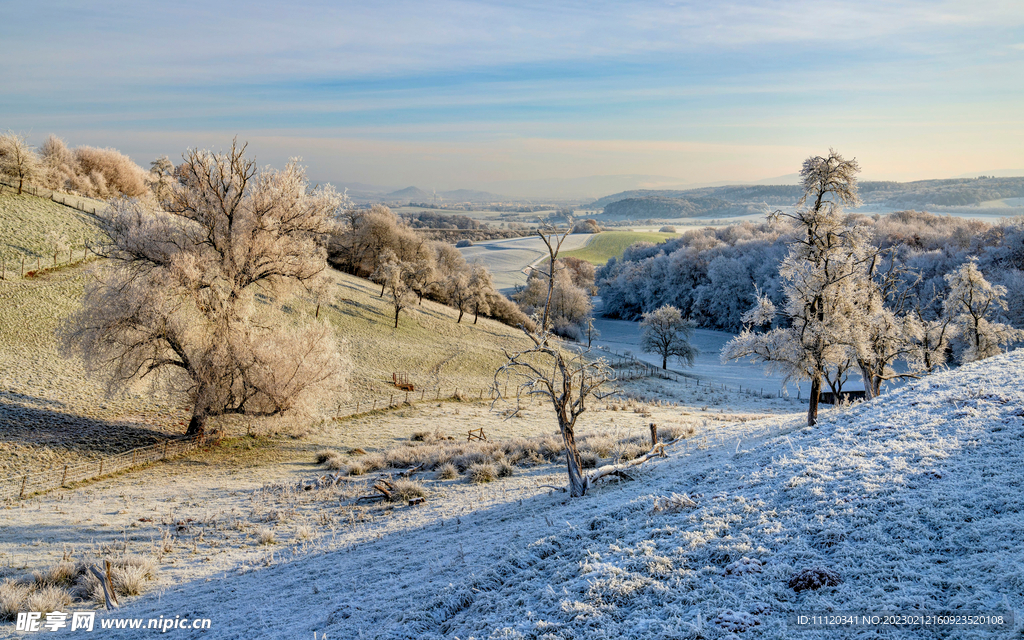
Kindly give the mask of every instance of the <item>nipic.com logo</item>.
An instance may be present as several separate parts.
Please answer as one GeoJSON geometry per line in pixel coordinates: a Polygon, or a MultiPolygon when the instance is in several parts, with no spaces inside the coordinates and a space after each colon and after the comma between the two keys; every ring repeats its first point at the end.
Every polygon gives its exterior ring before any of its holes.
{"type": "MultiPolygon", "coordinates": [[[[18,612],[15,631],[30,632],[54,632],[65,629],[72,631],[93,631],[96,621],[96,612],[70,612],[55,611],[44,614],[40,612],[18,612]]],[[[159,618],[104,618],[99,621],[100,630],[113,629],[144,629],[166,633],[173,630],[203,630],[211,628],[212,620],[204,618],[191,618],[179,616],[167,617],[161,615],[159,618]]]]}

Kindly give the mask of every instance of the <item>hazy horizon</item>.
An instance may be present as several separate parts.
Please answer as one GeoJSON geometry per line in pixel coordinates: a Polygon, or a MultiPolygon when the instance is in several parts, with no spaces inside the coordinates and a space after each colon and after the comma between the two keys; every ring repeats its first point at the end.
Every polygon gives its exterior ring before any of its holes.
{"type": "Polygon", "coordinates": [[[864,180],[910,180],[1024,172],[1024,85],[1011,79],[1024,77],[1024,4],[1010,2],[790,3],[565,3],[537,5],[453,1],[375,5],[306,2],[283,9],[271,4],[183,2],[157,6],[102,0],[85,8],[64,2],[40,2],[10,11],[0,27],[9,63],[0,102],[0,128],[23,133],[36,145],[53,132],[72,145],[115,146],[144,166],[162,154],[176,160],[187,147],[224,149],[234,136],[248,142],[259,163],[280,166],[291,156],[301,156],[313,181],[444,190],[477,189],[514,197],[594,197],[649,183],[651,188],[753,182],[794,174],[805,157],[835,148],[862,163],[864,180]]]}

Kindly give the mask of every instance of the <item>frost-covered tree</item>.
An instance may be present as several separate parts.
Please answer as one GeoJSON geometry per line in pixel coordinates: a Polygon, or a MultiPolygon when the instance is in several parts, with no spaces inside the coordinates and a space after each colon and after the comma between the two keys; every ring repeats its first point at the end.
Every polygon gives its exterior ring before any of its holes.
{"type": "Polygon", "coordinates": [[[390,297],[394,314],[394,327],[398,329],[400,312],[416,302],[416,297],[409,284],[409,279],[413,271],[413,265],[398,259],[394,252],[388,248],[380,258],[380,264],[374,275],[382,285],[382,292],[386,291],[390,297]]]}
{"type": "Polygon", "coordinates": [[[810,426],[816,424],[821,388],[829,371],[848,361],[851,342],[851,320],[858,315],[859,288],[865,285],[866,264],[873,258],[864,230],[847,222],[841,207],[858,203],[856,177],[859,167],[856,160],[846,160],[833,149],[826,157],[817,156],[806,159],[800,172],[804,192],[793,213],[774,212],[770,219],[791,218],[799,231],[779,269],[786,301],[781,310],[789,324],[762,332],[752,330],[751,326],[769,323],[776,313],[775,305],[762,293],[755,307],[742,317],[748,327],[723,347],[723,361],[743,358],[766,363],[769,369],[783,373],[787,379],[805,379],[812,382],[807,421],[810,426]]]}
{"type": "Polygon", "coordinates": [[[481,312],[485,314],[490,313],[490,299],[494,292],[492,276],[486,266],[479,264],[474,264],[471,268],[469,283],[471,300],[470,301],[474,314],[474,320],[473,324],[477,324],[478,319],[481,312]]]}
{"type": "Polygon", "coordinates": [[[193,407],[187,435],[203,435],[209,418],[228,415],[273,416],[325,405],[325,395],[340,392],[348,367],[331,326],[300,311],[290,299],[315,287],[325,277],[326,257],[323,245],[329,217],[336,203],[318,191],[310,191],[303,170],[291,161],[283,171],[259,170],[234,143],[227,154],[188,151],[168,198],[156,209],[135,200],[117,199],[102,224],[110,243],[95,250],[104,257],[86,291],[82,308],[64,323],[61,332],[65,353],[80,353],[90,368],[104,374],[111,392],[156,377],[187,394],[193,407]]]}
{"type": "Polygon", "coordinates": [[[1002,353],[1002,347],[1024,339],[1024,332],[996,320],[997,314],[1007,308],[1004,298],[1007,292],[1005,287],[989,284],[978,267],[977,258],[972,258],[955,271],[944,277],[951,290],[943,302],[944,316],[950,320],[964,346],[959,360],[963,363],[977,361],[1002,353]]]}
{"type": "Polygon", "coordinates": [[[40,165],[38,157],[22,135],[10,132],[0,136],[0,174],[12,179],[17,182],[17,194],[22,195],[24,183],[34,181],[40,174],[40,165]]]}
{"type": "Polygon", "coordinates": [[[668,357],[676,357],[684,366],[692,366],[699,351],[690,342],[695,326],[692,320],[684,319],[679,309],[669,305],[665,305],[650,313],[645,313],[640,324],[641,332],[641,348],[644,352],[657,354],[662,357],[662,368],[666,370],[668,357]]]}

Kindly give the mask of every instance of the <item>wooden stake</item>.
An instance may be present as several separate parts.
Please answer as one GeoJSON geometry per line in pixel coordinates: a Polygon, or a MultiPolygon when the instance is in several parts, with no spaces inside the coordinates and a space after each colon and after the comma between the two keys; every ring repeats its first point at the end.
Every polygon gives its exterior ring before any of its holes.
{"type": "Polygon", "coordinates": [[[19,499],[23,498],[27,481],[27,475],[23,476],[23,481],[21,485],[21,490],[19,494],[19,499]]]}
{"type": "Polygon", "coordinates": [[[63,487],[65,484],[67,474],[68,466],[69,465],[65,465],[64,467],[61,484],[60,486],[63,487]]]}

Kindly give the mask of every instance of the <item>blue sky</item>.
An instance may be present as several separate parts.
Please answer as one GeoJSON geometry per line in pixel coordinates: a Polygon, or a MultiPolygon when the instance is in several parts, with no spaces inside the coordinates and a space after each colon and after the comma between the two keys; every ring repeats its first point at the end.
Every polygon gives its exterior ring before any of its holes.
{"type": "Polygon", "coordinates": [[[177,158],[186,147],[224,148],[234,135],[249,142],[260,163],[281,164],[289,156],[302,156],[315,181],[529,192],[531,185],[598,175],[632,175],[648,186],[762,179],[796,172],[803,158],[834,148],[861,161],[866,179],[911,180],[1001,170],[1024,170],[1024,2],[566,2],[392,2],[388,3],[126,2],[99,0],[91,3],[0,2],[4,76],[0,97],[0,128],[21,131],[37,144],[52,131],[74,145],[116,146],[144,165],[160,154],[177,158]]]}

